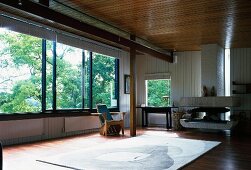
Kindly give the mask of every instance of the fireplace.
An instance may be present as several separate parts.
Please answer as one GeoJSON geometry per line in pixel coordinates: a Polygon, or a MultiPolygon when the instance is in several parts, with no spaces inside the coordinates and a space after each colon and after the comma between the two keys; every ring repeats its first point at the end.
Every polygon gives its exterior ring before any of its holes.
{"type": "Polygon", "coordinates": [[[181,107],[191,107],[192,109],[191,108],[192,115],[197,115],[195,116],[191,116],[191,118],[187,119],[181,119],[180,122],[183,127],[190,128],[195,128],[214,129],[218,129],[223,130],[230,129],[235,126],[238,122],[236,121],[226,121],[224,117],[223,121],[221,118],[221,114],[224,114],[229,111],[231,107],[236,107],[240,106],[240,102],[239,98],[235,97],[217,96],[219,97],[185,97],[181,99],[180,104],[181,107]],[[203,116],[199,117],[196,113],[204,113],[203,116]]]}

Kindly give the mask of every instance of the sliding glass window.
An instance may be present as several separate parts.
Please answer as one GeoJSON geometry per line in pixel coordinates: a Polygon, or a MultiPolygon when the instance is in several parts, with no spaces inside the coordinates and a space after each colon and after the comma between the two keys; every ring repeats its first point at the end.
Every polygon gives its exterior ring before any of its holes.
{"type": "Polygon", "coordinates": [[[0,29],[0,90],[0,112],[10,114],[10,113],[37,112],[41,112],[41,81],[42,53],[42,39],[8,30],[4,29],[0,29]]]}
{"type": "Polygon", "coordinates": [[[88,109],[88,110],[96,108],[96,104],[101,103],[105,104],[111,108],[118,108],[118,84],[118,65],[115,63],[118,63],[118,59],[105,55],[84,50],[67,45],[55,43],[56,47],[53,48],[53,42],[48,41],[46,46],[47,50],[47,54],[46,59],[47,63],[46,78],[46,101],[47,109],[49,110],[53,109],[53,101],[56,100],[56,106],[55,110],[68,109],[88,109]],[[55,94],[53,94],[53,69],[57,70],[56,71],[56,83],[55,94]],[[56,61],[57,62],[53,63],[53,54],[56,55],[56,61]],[[53,65],[57,65],[54,69],[53,65]]]}
{"type": "Polygon", "coordinates": [[[46,40],[46,56],[43,57],[46,57],[46,110],[52,110],[53,102],[53,93],[52,89],[53,85],[53,42],[51,41],[46,40]]]}
{"type": "Polygon", "coordinates": [[[105,104],[109,107],[117,107],[117,99],[115,95],[115,68],[116,58],[96,53],[93,53],[92,58],[92,62],[93,66],[92,69],[93,76],[92,74],[93,79],[93,83],[92,87],[93,93],[92,91],[93,97],[93,103],[92,107],[96,109],[96,104],[100,103],[105,104]]]}
{"type": "Polygon", "coordinates": [[[82,86],[81,82],[82,66],[82,49],[80,49],[66,45],[58,43],[57,42],[56,55],[56,100],[57,98],[56,103],[57,109],[69,109],[82,108],[82,86]]]}
{"type": "Polygon", "coordinates": [[[84,69],[82,71],[82,79],[83,89],[82,94],[84,101],[83,99],[83,104],[84,108],[86,108],[90,109],[90,106],[92,102],[90,99],[91,99],[91,89],[90,84],[93,83],[89,80],[91,80],[90,76],[91,78],[91,55],[92,53],[86,50],[83,50],[83,61],[84,69]]]}
{"type": "MultiPolygon", "coordinates": [[[[106,48],[92,42],[95,46],[95,48],[89,44],[90,42],[74,37],[70,37],[63,35],[58,39],[54,36],[55,32],[40,28],[42,30],[36,32],[33,24],[26,27],[31,27],[31,31],[22,32],[22,33],[0,28],[0,114],[29,113],[48,113],[65,110],[70,111],[95,111],[96,105],[102,103],[115,110],[119,110],[119,61],[116,57],[101,54],[84,49],[85,46],[96,51],[101,51],[106,48]],[[45,31],[45,40],[36,36],[42,37],[45,31]],[[54,41],[57,39],[59,42],[54,41]]],[[[26,24],[20,22],[19,25],[26,24]]]]}

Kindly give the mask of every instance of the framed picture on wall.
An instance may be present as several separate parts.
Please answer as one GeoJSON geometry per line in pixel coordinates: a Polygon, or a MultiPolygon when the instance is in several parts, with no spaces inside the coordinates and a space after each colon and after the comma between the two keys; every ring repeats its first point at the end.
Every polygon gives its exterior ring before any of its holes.
{"type": "Polygon", "coordinates": [[[126,94],[130,94],[130,75],[124,75],[124,93],[126,94]]]}

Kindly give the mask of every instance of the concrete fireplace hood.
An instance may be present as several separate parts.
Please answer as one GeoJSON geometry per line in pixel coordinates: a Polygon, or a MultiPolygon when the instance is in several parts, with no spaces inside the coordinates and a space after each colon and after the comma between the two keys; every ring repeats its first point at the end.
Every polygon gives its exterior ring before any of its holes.
{"type": "Polygon", "coordinates": [[[240,100],[238,97],[226,96],[218,96],[216,97],[185,97],[181,98],[180,102],[180,106],[187,107],[239,107],[240,105],[240,100]]]}

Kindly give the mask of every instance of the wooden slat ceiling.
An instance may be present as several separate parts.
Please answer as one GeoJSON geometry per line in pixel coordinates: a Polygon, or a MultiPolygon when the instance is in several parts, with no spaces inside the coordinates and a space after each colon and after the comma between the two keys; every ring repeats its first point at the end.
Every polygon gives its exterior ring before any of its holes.
{"type": "MultiPolygon", "coordinates": [[[[201,44],[207,44],[216,43],[226,48],[232,48],[251,47],[251,1],[247,0],[126,0],[128,1],[120,0],[56,0],[58,1],[51,0],[50,4],[52,8],[56,8],[56,3],[57,1],[81,12],[86,13],[114,26],[120,29],[110,29],[111,32],[125,36],[127,36],[123,31],[133,34],[163,49],[169,49],[179,51],[201,50],[201,44]]],[[[70,14],[69,9],[67,10],[62,7],[59,11],[70,14]]]]}

